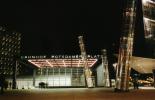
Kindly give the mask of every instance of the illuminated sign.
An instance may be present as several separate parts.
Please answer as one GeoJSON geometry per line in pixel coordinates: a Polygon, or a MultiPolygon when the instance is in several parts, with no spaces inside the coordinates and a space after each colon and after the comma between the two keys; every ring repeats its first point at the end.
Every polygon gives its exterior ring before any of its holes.
{"type": "MultiPolygon", "coordinates": [[[[27,59],[68,59],[66,58],[71,59],[77,59],[81,58],[81,55],[53,55],[49,56],[43,55],[39,55],[41,56],[23,56],[20,58],[24,59],[22,58],[27,59]]],[[[101,55],[87,55],[87,58],[97,58],[95,59],[101,58],[101,55]]]]}

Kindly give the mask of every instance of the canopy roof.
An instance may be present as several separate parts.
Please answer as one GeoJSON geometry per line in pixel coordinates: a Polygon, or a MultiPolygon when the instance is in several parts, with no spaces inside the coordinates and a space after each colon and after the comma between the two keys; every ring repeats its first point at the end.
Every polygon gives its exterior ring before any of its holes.
{"type": "MultiPolygon", "coordinates": [[[[28,59],[29,62],[36,66],[40,68],[51,67],[84,67],[84,61],[81,60],[83,59],[77,58],[72,59],[70,58],[65,58],[53,59],[55,58],[47,59],[41,59],[37,58],[39,59],[28,59]]],[[[98,61],[97,58],[90,58],[87,60],[88,66],[89,67],[91,67],[98,61]]]]}
{"type": "Polygon", "coordinates": [[[155,69],[155,59],[148,58],[138,57],[133,56],[132,58],[132,62],[131,67],[137,71],[141,73],[152,73],[152,70],[155,69]]]}

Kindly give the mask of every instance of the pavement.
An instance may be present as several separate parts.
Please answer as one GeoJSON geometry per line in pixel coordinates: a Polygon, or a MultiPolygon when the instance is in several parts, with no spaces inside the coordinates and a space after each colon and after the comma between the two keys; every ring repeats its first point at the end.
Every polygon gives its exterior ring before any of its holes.
{"type": "Polygon", "coordinates": [[[6,90],[4,94],[0,95],[0,100],[155,100],[155,89],[150,87],[151,88],[141,88],[137,90],[130,89],[130,91],[128,92],[114,92],[114,89],[112,88],[76,88],[61,88],[43,89],[38,89],[20,90],[6,90]]]}

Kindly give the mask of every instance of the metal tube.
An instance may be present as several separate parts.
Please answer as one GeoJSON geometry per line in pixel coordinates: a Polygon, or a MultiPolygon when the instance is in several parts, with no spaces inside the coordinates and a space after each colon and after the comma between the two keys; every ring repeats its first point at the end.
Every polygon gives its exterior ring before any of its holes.
{"type": "Polygon", "coordinates": [[[109,74],[108,65],[107,54],[106,49],[103,49],[102,52],[102,64],[103,70],[103,74],[104,80],[103,78],[103,83],[105,87],[110,87],[109,74]]]}
{"type": "Polygon", "coordinates": [[[130,66],[132,55],[133,46],[134,30],[135,24],[136,8],[136,0],[127,0],[126,2],[126,6],[123,13],[124,17],[123,15],[123,23],[124,21],[123,26],[124,24],[123,31],[123,35],[120,40],[120,46],[119,50],[118,63],[116,71],[116,88],[114,89],[121,91],[129,91],[129,82],[130,70],[130,66]]]}
{"type": "Polygon", "coordinates": [[[92,74],[92,72],[89,67],[87,61],[87,57],[85,47],[83,40],[83,36],[79,36],[78,39],[79,39],[79,43],[81,52],[81,56],[84,63],[84,70],[85,68],[84,72],[86,73],[84,73],[86,81],[86,86],[89,87],[93,87],[94,83],[93,85],[92,74]]]}

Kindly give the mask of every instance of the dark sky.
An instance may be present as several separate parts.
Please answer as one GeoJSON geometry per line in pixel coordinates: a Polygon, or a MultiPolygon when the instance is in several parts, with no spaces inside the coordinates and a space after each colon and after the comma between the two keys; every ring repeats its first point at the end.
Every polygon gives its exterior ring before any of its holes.
{"type": "Polygon", "coordinates": [[[28,0],[23,0],[16,2],[13,0],[9,0],[11,1],[2,3],[1,4],[0,24],[7,26],[12,29],[22,33],[22,55],[37,54],[75,54],[80,53],[80,50],[78,42],[78,35],[83,35],[85,44],[86,45],[86,49],[88,53],[100,53],[101,48],[106,48],[111,49],[119,45],[119,39],[121,31],[121,21],[122,12],[121,14],[122,6],[122,0],[105,0],[101,2],[94,0],[90,0],[86,2],[78,0],[77,1],[73,0],[69,2],[65,0],[60,1],[58,0],[50,0],[48,1],[42,0],[42,2],[38,0],[29,2],[28,0]]]}

